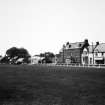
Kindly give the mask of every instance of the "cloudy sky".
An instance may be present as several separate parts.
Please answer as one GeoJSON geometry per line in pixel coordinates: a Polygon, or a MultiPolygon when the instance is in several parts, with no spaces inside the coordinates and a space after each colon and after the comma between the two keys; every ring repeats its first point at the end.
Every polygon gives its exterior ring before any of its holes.
{"type": "Polygon", "coordinates": [[[23,47],[27,49],[31,55],[38,54],[42,52],[49,51],[56,53],[58,53],[63,44],[67,42],[67,41],[72,42],[82,41],[86,38],[88,38],[89,42],[93,42],[95,43],[96,41],[105,42],[105,0],[0,0],[0,50],[0,54],[4,54],[6,50],[7,49],[14,46],[19,47],[23,47]]]}

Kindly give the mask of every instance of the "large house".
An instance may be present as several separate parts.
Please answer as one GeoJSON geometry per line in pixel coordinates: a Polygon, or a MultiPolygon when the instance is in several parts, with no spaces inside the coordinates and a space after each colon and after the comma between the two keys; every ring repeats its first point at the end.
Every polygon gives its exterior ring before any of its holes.
{"type": "Polygon", "coordinates": [[[86,40],[82,42],[78,42],[72,43],[67,42],[65,46],[64,44],[63,47],[59,53],[57,57],[58,58],[57,62],[60,63],[74,63],[81,64],[82,62],[81,56],[83,52],[83,48],[84,50],[86,47],[86,50],[89,45],[87,38],[86,40]]]}

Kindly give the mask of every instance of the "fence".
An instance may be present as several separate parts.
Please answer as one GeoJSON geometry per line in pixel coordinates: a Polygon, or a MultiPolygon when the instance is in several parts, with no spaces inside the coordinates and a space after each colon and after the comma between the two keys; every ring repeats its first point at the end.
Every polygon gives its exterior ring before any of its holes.
{"type": "Polygon", "coordinates": [[[97,68],[105,68],[105,64],[90,64],[92,65],[88,64],[87,65],[85,64],[86,65],[80,64],[72,64],[74,63],[70,64],[62,63],[57,64],[53,63],[48,63],[50,64],[43,64],[41,65],[52,66],[58,66],[71,67],[84,67],[97,68]]]}

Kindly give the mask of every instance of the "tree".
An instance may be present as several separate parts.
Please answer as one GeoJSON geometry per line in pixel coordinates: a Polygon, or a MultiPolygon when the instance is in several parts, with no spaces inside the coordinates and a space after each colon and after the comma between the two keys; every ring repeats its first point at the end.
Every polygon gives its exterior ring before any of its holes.
{"type": "Polygon", "coordinates": [[[20,48],[18,52],[18,56],[24,58],[29,57],[30,56],[29,52],[25,49],[24,48],[20,48]]]}
{"type": "Polygon", "coordinates": [[[42,53],[41,52],[40,57],[44,57],[43,61],[41,62],[48,63],[52,63],[52,59],[56,56],[51,52],[44,52],[46,53],[42,53]]]}
{"type": "Polygon", "coordinates": [[[28,60],[30,56],[29,52],[25,49],[23,48],[19,48],[13,47],[9,49],[6,51],[6,57],[8,57],[10,62],[14,64],[19,58],[24,58],[24,60],[22,60],[26,63],[28,63],[28,60]]]}
{"type": "Polygon", "coordinates": [[[87,48],[89,46],[88,39],[85,39],[84,42],[84,46],[83,44],[82,50],[86,47],[87,48]]]}
{"type": "Polygon", "coordinates": [[[9,49],[6,51],[6,56],[9,56],[11,58],[15,57],[15,55],[16,57],[19,51],[19,49],[15,47],[13,47],[9,49]]]}

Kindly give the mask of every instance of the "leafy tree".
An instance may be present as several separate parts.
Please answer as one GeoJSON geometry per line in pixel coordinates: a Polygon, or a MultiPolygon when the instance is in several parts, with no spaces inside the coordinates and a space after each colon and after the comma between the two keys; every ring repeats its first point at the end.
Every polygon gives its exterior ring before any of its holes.
{"type": "Polygon", "coordinates": [[[6,56],[9,56],[11,58],[15,57],[15,55],[16,57],[19,51],[19,49],[15,47],[13,47],[9,49],[6,51],[6,56]]]}
{"type": "Polygon", "coordinates": [[[41,62],[48,63],[52,63],[52,59],[56,56],[51,52],[44,52],[46,53],[42,53],[41,52],[40,57],[44,57],[43,61],[41,62]]]}
{"type": "Polygon", "coordinates": [[[21,57],[25,58],[30,56],[29,52],[25,49],[24,48],[20,48],[18,52],[18,56],[21,57]]]}
{"type": "Polygon", "coordinates": [[[9,49],[6,51],[6,57],[8,57],[10,62],[14,64],[16,61],[17,60],[20,58],[24,58],[24,60],[23,61],[27,63],[29,62],[28,59],[30,56],[29,52],[25,49],[23,48],[19,48],[13,47],[9,49]]]}

